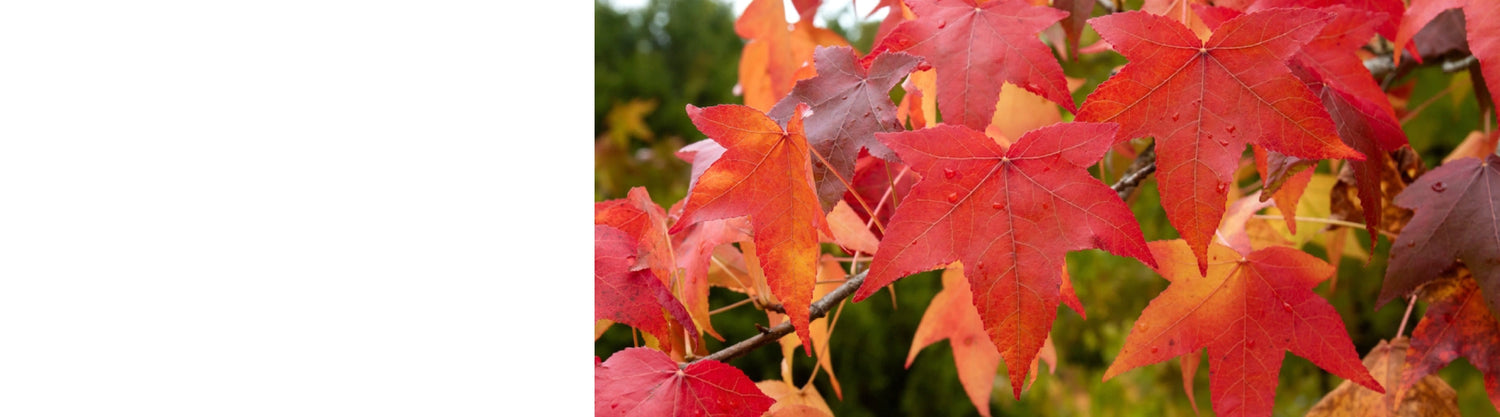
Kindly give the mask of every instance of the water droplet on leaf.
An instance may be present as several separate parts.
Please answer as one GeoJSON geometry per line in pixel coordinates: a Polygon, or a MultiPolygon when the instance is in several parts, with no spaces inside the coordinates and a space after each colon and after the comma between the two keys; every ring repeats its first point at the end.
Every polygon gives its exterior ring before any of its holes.
{"type": "Polygon", "coordinates": [[[1441,181],[1437,181],[1439,182],[1434,182],[1431,186],[1432,190],[1440,193],[1446,191],[1446,185],[1441,181]]]}
{"type": "Polygon", "coordinates": [[[992,202],[992,208],[997,209],[1001,209],[1004,207],[1002,203],[998,202],[994,202],[993,204],[992,202]]]}
{"type": "Polygon", "coordinates": [[[944,168],[944,174],[945,178],[952,179],[956,177],[957,173],[953,170],[948,168],[944,168]]]}
{"type": "Polygon", "coordinates": [[[954,192],[952,193],[951,193],[947,196],[947,200],[951,203],[955,202],[957,201],[959,197],[958,193],[954,192]]]}
{"type": "Polygon", "coordinates": [[[1178,121],[1180,117],[1180,113],[1174,113],[1171,117],[1172,121],[1178,121]]]}

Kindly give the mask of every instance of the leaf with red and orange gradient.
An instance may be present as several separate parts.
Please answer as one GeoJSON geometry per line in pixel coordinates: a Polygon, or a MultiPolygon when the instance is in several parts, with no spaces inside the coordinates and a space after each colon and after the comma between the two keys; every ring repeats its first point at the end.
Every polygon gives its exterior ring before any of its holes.
{"type": "Polygon", "coordinates": [[[807,140],[812,148],[827,161],[827,165],[820,163],[814,165],[813,174],[822,206],[829,209],[841,198],[846,188],[845,182],[853,177],[856,159],[865,148],[874,156],[887,160],[895,160],[895,154],[873,137],[876,132],[902,131],[903,127],[896,117],[895,105],[890,100],[890,90],[912,71],[919,58],[903,53],[885,53],[875,57],[869,69],[859,65],[855,51],[851,47],[818,48],[814,60],[818,75],[810,79],[799,81],[794,89],[766,114],[781,122],[788,121],[799,104],[808,104],[813,112],[804,119],[807,140]]]}
{"type": "Polygon", "coordinates": [[[1117,141],[1149,136],[1156,138],[1158,174],[1163,206],[1169,220],[1195,251],[1201,272],[1206,270],[1207,247],[1224,211],[1227,189],[1231,186],[1237,162],[1247,143],[1259,144],[1277,152],[1305,159],[1350,158],[1361,159],[1361,155],[1341,142],[1328,115],[1315,95],[1291,74],[1284,62],[1317,33],[1328,19],[1327,14],[1307,9],[1275,9],[1241,16],[1227,21],[1204,43],[1181,24],[1170,19],[1141,12],[1118,13],[1090,20],[1096,30],[1131,62],[1092,93],[1078,112],[1078,120],[1120,123],[1117,141]]]}
{"type": "Polygon", "coordinates": [[[810,152],[803,130],[802,110],[796,111],[785,129],[761,112],[745,106],[725,105],[701,109],[688,105],[687,112],[697,128],[726,149],[723,155],[699,176],[684,207],[680,220],[671,227],[674,234],[691,224],[743,216],[749,216],[757,255],[765,269],[770,290],[783,304],[806,350],[810,355],[809,313],[819,252],[819,231],[831,235],[811,181],[810,152]]]}
{"type": "Polygon", "coordinates": [[[611,320],[638,328],[662,341],[670,340],[667,317],[672,317],[691,334],[697,334],[697,330],[684,307],[653,274],[650,269],[632,271],[631,266],[637,263],[637,250],[636,239],[617,229],[604,225],[595,225],[595,318],[611,320]]]}
{"type": "Polygon", "coordinates": [[[1151,242],[1150,247],[1160,266],[1156,270],[1172,284],[1146,307],[1126,340],[1124,347],[1104,375],[1105,381],[1129,370],[1208,348],[1213,409],[1220,416],[1271,416],[1279,371],[1286,350],[1305,358],[1324,369],[1376,391],[1385,392],[1363,366],[1336,310],[1311,290],[1332,275],[1333,268],[1317,258],[1292,248],[1273,247],[1243,255],[1228,247],[1215,244],[1209,248],[1209,268],[1207,276],[1199,276],[1192,251],[1183,240],[1151,242]]]}
{"type": "Polygon", "coordinates": [[[1394,199],[1396,205],[1413,209],[1415,214],[1392,245],[1385,281],[1377,301],[1377,306],[1415,290],[1421,285],[1434,279],[1459,259],[1472,271],[1492,311],[1500,311],[1500,156],[1491,154],[1485,159],[1465,158],[1446,163],[1420,177],[1394,199]]]}
{"type": "Polygon", "coordinates": [[[649,417],[664,416],[706,416],[757,417],[766,412],[775,401],[763,394],[743,372],[732,366],[711,360],[696,361],[683,368],[664,354],[645,348],[629,348],[616,353],[595,368],[595,416],[649,417]]]}
{"type": "MultiPolygon", "coordinates": [[[[753,0],[735,22],[736,33],[747,41],[742,52],[739,69],[739,86],[742,90],[745,105],[764,111],[768,110],[791,91],[797,80],[812,77],[816,71],[805,65],[812,58],[814,46],[822,45],[827,46],[848,45],[847,41],[834,32],[813,26],[812,20],[802,20],[790,25],[786,20],[784,5],[781,0],[753,0]]],[[[798,4],[799,12],[815,11],[816,4],[811,11],[798,4]]]]}
{"type": "Polygon", "coordinates": [[[974,291],[985,295],[974,300],[987,333],[1005,358],[1014,393],[1018,396],[1029,365],[1050,331],[1061,297],[1063,259],[1067,251],[1098,248],[1153,264],[1134,217],[1115,192],[1087,173],[1087,168],[1101,159],[1111,144],[1116,127],[1111,124],[1071,123],[1050,126],[1024,134],[1009,149],[970,127],[946,125],[910,132],[877,135],[922,177],[896,211],[872,263],[867,279],[854,296],[857,302],[902,277],[961,261],[974,291]]]}
{"type": "Polygon", "coordinates": [[[996,101],[1004,83],[1010,82],[1055,102],[1072,112],[1076,109],[1066,84],[1061,67],[1046,45],[1039,40],[1036,34],[1067,16],[1067,12],[1044,6],[1034,6],[1023,0],[995,0],[976,5],[973,0],[911,0],[908,4],[918,16],[917,20],[903,22],[875,47],[874,51],[905,51],[924,57],[938,73],[937,102],[945,122],[963,125],[983,131],[994,113],[996,101]]]}
{"type": "MultiPolygon", "coordinates": [[[[946,339],[950,344],[960,382],[972,403],[984,417],[990,417],[990,401],[996,373],[1001,360],[1000,353],[988,337],[974,303],[974,299],[968,280],[964,276],[961,264],[953,264],[942,273],[943,290],[936,294],[925,311],[913,339],[905,367],[910,367],[919,352],[928,346],[946,339]]],[[[1030,365],[1034,379],[1038,361],[1047,355],[1039,354],[1030,365]]],[[[1077,300],[1069,289],[1064,296],[1077,300]]],[[[1055,365],[1055,350],[1048,362],[1055,365]]]]}
{"type": "Polygon", "coordinates": [[[1430,302],[1425,316],[1417,325],[1412,337],[1411,348],[1407,351],[1406,360],[1410,365],[1402,374],[1401,382],[1403,389],[1413,386],[1424,377],[1444,367],[1460,355],[1484,375],[1484,383],[1492,404],[1500,411],[1500,323],[1493,312],[1486,307],[1479,286],[1472,275],[1461,269],[1455,278],[1440,280],[1424,287],[1423,298],[1430,302]]]}

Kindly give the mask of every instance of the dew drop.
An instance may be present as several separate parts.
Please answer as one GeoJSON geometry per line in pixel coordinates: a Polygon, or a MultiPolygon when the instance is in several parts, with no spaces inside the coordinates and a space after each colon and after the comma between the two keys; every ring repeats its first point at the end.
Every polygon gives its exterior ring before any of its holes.
{"type": "Polygon", "coordinates": [[[1233,134],[1236,131],[1236,127],[1232,125],[1228,125],[1225,129],[1227,133],[1233,134]]]}
{"type": "Polygon", "coordinates": [[[1155,346],[1152,346],[1151,349],[1151,353],[1153,353],[1154,354],[1159,352],[1159,347],[1155,346]]]}
{"type": "Polygon", "coordinates": [[[1180,113],[1174,113],[1171,117],[1172,121],[1178,121],[1180,117],[1180,113]]]}
{"type": "Polygon", "coordinates": [[[947,24],[946,20],[940,20],[937,26],[938,29],[943,29],[945,28],[947,24]]]}
{"type": "Polygon", "coordinates": [[[1293,310],[1292,306],[1288,303],[1283,301],[1282,305],[1283,309],[1288,312],[1292,312],[1293,310]]]}
{"type": "Polygon", "coordinates": [[[926,61],[922,61],[917,65],[916,70],[919,71],[927,71],[932,69],[933,68],[930,63],[926,61]]]}
{"type": "Polygon", "coordinates": [[[1440,193],[1446,191],[1446,185],[1441,181],[1437,181],[1439,182],[1434,182],[1431,186],[1432,190],[1440,193]]]}
{"type": "Polygon", "coordinates": [[[957,201],[959,197],[958,193],[954,192],[952,193],[951,193],[947,196],[947,200],[951,203],[953,203],[957,201]]]}
{"type": "Polygon", "coordinates": [[[863,116],[863,117],[867,118],[871,117],[872,113],[870,112],[865,112],[863,116]]]}
{"type": "Polygon", "coordinates": [[[956,177],[957,173],[953,170],[948,168],[944,168],[944,174],[945,178],[952,179],[956,177]]]}
{"type": "Polygon", "coordinates": [[[633,256],[627,256],[625,260],[628,265],[635,265],[637,262],[637,257],[632,255],[633,256]]]}
{"type": "Polygon", "coordinates": [[[1227,185],[1228,184],[1220,182],[1216,187],[1216,191],[1219,193],[1225,193],[1227,189],[1227,185]]]}
{"type": "Polygon", "coordinates": [[[982,261],[980,261],[976,263],[975,268],[976,270],[984,267],[984,262],[982,261]]]}
{"type": "Polygon", "coordinates": [[[847,100],[848,98],[848,97],[846,94],[845,96],[841,96],[840,100],[847,100]]]}
{"type": "Polygon", "coordinates": [[[994,202],[993,204],[992,202],[992,208],[997,209],[1001,209],[1004,207],[1002,203],[998,202],[994,202]]]}
{"type": "Polygon", "coordinates": [[[1246,347],[1249,349],[1253,349],[1255,346],[1255,341],[1253,340],[1248,340],[1246,343],[1246,347]]]}
{"type": "Polygon", "coordinates": [[[1407,242],[1406,247],[1411,248],[1415,246],[1415,242],[1413,241],[1411,242],[1407,242]]]}

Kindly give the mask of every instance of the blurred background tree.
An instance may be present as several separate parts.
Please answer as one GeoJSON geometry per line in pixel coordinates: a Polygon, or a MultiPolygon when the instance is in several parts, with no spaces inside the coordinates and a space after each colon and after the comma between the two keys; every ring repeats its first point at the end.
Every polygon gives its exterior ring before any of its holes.
{"type": "MultiPolygon", "coordinates": [[[[623,198],[631,187],[644,186],[664,209],[688,195],[689,167],[673,155],[682,146],[704,139],[682,110],[687,103],[702,106],[742,103],[735,91],[742,40],[734,33],[734,6],[716,0],[650,0],[640,7],[620,8],[595,0],[595,201],[623,198]]],[[[1186,417],[1196,415],[1185,397],[1177,360],[1133,370],[1105,383],[1100,380],[1141,311],[1168,283],[1142,264],[1095,250],[1069,254],[1067,264],[1089,318],[1060,311],[1052,334],[1060,361],[1054,374],[1043,369],[1035,384],[1018,401],[1011,396],[1003,367],[998,373],[991,401],[993,415],[1186,417]]],[[[848,303],[831,340],[831,355],[844,395],[840,401],[824,373],[813,381],[837,416],[978,416],[960,385],[947,341],[922,349],[908,370],[903,366],[917,326],[933,295],[942,289],[938,272],[910,276],[893,285],[896,296],[878,295],[860,303],[848,303]]],[[[1431,102],[1423,113],[1403,122],[1413,145],[1431,168],[1478,125],[1478,107],[1465,73],[1447,74],[1435,67],[1425,67],[1398,83],[1411,91],[1408,103],[1431,102]]],[[[1335,292],[1326,284],[1318,288],[1340,312],[1361,357],[1383,340],[1393,337],[1406,305],[1394,302],[1377,311],[1373,305],[1384,273],[1389,241],[1381,241],[1372,263],[1343,258],[1335,292]]],[[[1301,415],[1343,380],[1290,353],[1279,376],[1275,415],[1301,415]]],[[[845,2],[825,2],[820,25],[845,36],[861,54],[869,51],[881,17],[866,18],[845,2]]],[[[1485,396],[1479,372],[1461,359],[1437,374],[1457,390],[1464,415],[1496,415],[1485,396]]],[[[767,324],[765,313],[747,305],[715,315],[712,322],[728,343],[706,338],[707,348],[713,351],[756,334],[755,323],[767,324]]],[[[1148,181],[1129,202],[1148,241],[1177,238],[1160,208],[1154,181],[1148,181]]],[[[1099,53],[1061,62],[1068,76],[1086,80],[1074,97],[1079,102],[1125,60],[1115,53],[1099,53]]],[[[753,380],[781,380],[780,351],[770,345],[732,362],[753,380]]],[[[636,343],[629,328],[613,325],[596,344],[596,355],[602,358],[636,343]]],[[[1211,415],[1206,363],[1193,385],[1203,415],[1211,415]]],[[[798,353],[793,360],[794,381],[800,386],[812,372],[814,360],[798,353]]],[[[743,300],[745,296],[714,287],[710,302],[715,308],[743,300]]],[[[1314,242],[1302,249],[1325,260],[1325,249],[1314,242]]],[[[1368,239],[1362,231],[1348,244],[1368,248],[1368,239]]],[[[1090,28],[1080,44],[1086,45],[1099,39],[1090,28]]],[[[1127,10],[1140,9],[1139,0],[1127,2],[1127,10]]],[[[1420,303],[1412,324],[1424,313],[1420,303]]],[[[1116,156],[1121,169],[1130,160],[1116,156]]],[[[897,100],[903,93],[899,87],[892,93],[897,100]]],[[[1318,171],[1328,173],[1326,162],[1318,171]]]]}

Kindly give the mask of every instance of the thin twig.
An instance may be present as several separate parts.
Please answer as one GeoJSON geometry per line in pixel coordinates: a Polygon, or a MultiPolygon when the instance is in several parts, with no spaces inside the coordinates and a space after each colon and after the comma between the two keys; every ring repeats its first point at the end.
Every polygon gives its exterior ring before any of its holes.
{"type": "MultiPolygon", "coordinates": [[[[772,328],[761,334],[756,335],[697,360],[710,360],[725,362],[742,356],[759,347],[773,342],[784,336],[793,332],[793,327],[790,321],[786,321],[772,328]]],[[[862,272],[851,277],[842,285],[809,306],[809,320],[813,320],[824,316],[838,303],[853,294],[865,280],[868,272],[862,272]]]]}
{"type": "MultiPolygon", "coordinates": [[[[1359,230],[1364,230],[1366,224],[1334,219],[1310,217],[1294,216],[1295,221],[1300,222],[1319,223],[1353,228],[1359,230]]],[[[1285,216],[1277,215],[1272,215],[1256,214],[1251,217],[1258,219],[1277,220],[1283,220],[1285,216]]],[[[1377,233],[1390,239],[1394,240],[1398,235],[1386,231],[1377,229],[1377,233]]]]}
{"type": "Polygon", "coordinates": [[[1154,152],[1154,142],[1141,152],[1118,181],[1110,187],[1117,192],[1121,200],[1127,200],[1129,197],[1145,178],[1156,170],[1156,156],[1154,152]]]}
{"type": "Polygon", "coordinates": [[[742,305],[747,304],[753,301],[753,298],[747,298],[708,312],[710,316],[716,315],[742,305]]]}

